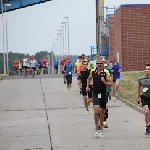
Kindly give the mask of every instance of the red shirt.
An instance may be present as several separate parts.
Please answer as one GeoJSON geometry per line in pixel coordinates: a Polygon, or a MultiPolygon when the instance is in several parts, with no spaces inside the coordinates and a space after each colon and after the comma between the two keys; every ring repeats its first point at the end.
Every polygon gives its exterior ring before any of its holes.
{"type": "Polygon", "coordinates": [[[66,62],[65,58],[64,60],[61,61],[60,64],[62,67],[66,62]]]}
{"type": "Polygon", "coordinates": [[[47,59],[42,59],[43,68],[44,67],[46,67],[47,59]]]}
{"type": "Polygon", "coordinates": [[[20,62],[16,61],[13,63],[14,68],[17,69],[18,69],[19,63],[20,62]]]}

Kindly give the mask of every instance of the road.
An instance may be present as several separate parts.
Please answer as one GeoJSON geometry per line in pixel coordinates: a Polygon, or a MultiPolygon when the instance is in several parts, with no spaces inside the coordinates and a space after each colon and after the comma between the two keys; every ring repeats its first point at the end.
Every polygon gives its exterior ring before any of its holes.
{"type": "Polygon", "coordinates": [[[66,88],[60,75],[56,76],[52,75],[39,75],[32,79],[30,76],[26,78],[24,77],[8,77],[0,81],[0,150],[34,150],[38,149],[47,150],[98,150],[102,149],[105,150],[143,150],[141,149],[149,150],[150,140],[150,136],[145,136],[144,133],[145,127],[144,116],[118,100],[115,102],[109,100],[109,118],[107,122],[109,127],[108,129],[104,129],[104,137],[96,139],[94,137],[94,129],[93,110],[91,106],[90,110],[90,114],[85,116],[85,110],[83,106],[83,101],[77,86],[75,76],[73,79],[73,87],[70,92],[67,92],[66,88]]]}

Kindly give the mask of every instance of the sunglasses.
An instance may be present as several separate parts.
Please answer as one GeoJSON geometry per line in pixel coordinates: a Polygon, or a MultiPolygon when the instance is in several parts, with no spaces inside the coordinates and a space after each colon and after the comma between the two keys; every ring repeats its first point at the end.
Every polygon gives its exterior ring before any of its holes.
{"type": "Polygon", "coordinates": [[[82,65],[86,65],[88,64],[84,64],[82,65]]]}
{"type": "Polygon", "coordinates": [[[104,64],[102,63],[95,63],[98,64],[104,64]]]}

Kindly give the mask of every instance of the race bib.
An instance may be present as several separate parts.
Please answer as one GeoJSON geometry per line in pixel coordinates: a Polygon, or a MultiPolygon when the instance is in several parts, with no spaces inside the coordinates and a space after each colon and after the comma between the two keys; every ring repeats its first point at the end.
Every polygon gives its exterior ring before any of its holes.
{"type": "Polygon", "coordinates": [[[148,90],[148,88],[146,86],[144,89],[143,87],[143,92],[149,91],[148,90]]]}
{"type": "Polygon", "coordinates": [[[101,98],[101,94],[102,93],[98,94],[98,98],[101,98]]]}

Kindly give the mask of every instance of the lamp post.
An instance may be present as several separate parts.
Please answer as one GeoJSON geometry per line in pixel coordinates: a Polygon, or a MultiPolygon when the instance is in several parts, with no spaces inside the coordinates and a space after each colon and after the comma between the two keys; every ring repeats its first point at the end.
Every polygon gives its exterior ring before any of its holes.
{"type": "Polygon", "coordinates": [[[64,54],[64,26],[59,26],[62,27],[63,39],[63,56],[64,54]]]}
{"type": "Polygon", "coordinates": [[[65,49],[64,47],[66,53],[66,22],[62,22],[60,23],[65,24],[65,47],[64,45],[65,49]]]}
{"type": "Polygon", "coordinates": [[[68,33],[68,57],[69,55],[69,17],[65,17],[63,18],[67,19],[67,23],[68,33]]]}
{"type": "Polygon", "coordinates": [[[59,47],[59,36],[57,36],[56,39],[53,40],[57,40],[57,46],[55,48],[56,52],[55,56],[56,54],[56,59],[58,57],[57,54],[57,50],[59,47]]]}
{"type": "MultiPolygon", "coordinates": [[[[58,33],[59,37],[58,40],[59,38],[59,46],[60,50],[59,59],[59,63],[61,62],[61,33],[62,32],[58,33]]],[[[58,67],[58,73],[61,74],[61,69],[60,64],[58,67]]],[[[59,30],[57,31],[61,31],[63,30],[59,30]]]]}
{"type": "Polygon", "coordinates": [[[9,76],[9,68],[8,55],[8,37],[7,26],[7,22],[6,11],[6,7],[11,7],[11,4],[5,4],[5,11],[6,25],[6,43],[7,57],[6,65],[7,67],[7,73],[9,76]]]}
{"type": "Polygon", "coordinates": [[[61,31],[61,32],[57,34],[61,35],[59,36],[60,38],[59,42],[60,41],[59,43],[60,45],[59,44],[60,48],[60,62],[61,60],[61,45],[62,37],[62,30],[57,30],[60,31],[61,31]]]}
{"type": "Polygon", "coordinates": [[[6,75],[6,68],[5,55],[5,46],[4,41],[5,43],[4,38],[4,26],[3,13],[3,0],[1,0],[1,4],[2,14],[2,20],[3,34],[3,55],[4,59],[3,57],[4,61],[4,75],[6,75]]]}
{"type": "Polygon", "coordinates": [[[48,74],[50,74],[50,55],[47,55],[49,65],[48,70],[48,74]]]}

